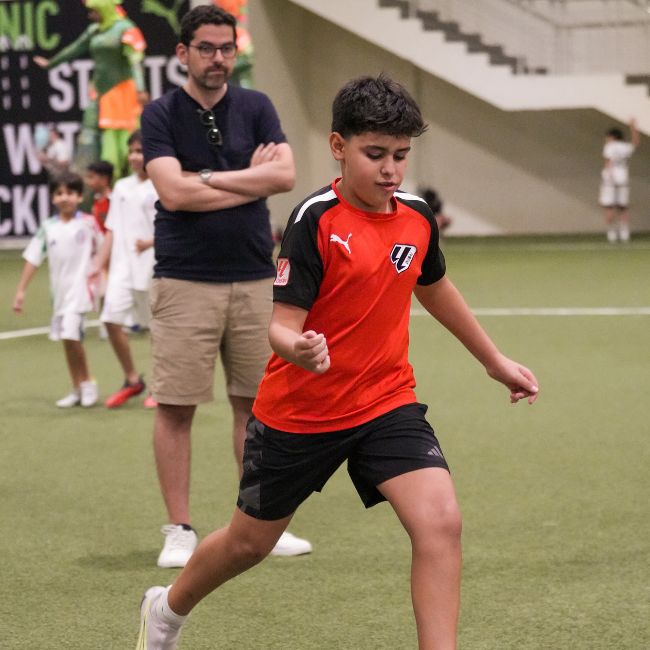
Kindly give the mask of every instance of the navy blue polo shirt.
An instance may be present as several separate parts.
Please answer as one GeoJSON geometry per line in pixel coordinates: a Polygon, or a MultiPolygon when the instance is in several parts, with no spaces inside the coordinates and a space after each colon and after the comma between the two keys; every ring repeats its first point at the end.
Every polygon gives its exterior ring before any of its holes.
{"type": "MultiPolygon", "coordinates": [[[[169,211],[158,200],[155,224],[155,263],[154,276],[198,281],[231,282],[261,279],[275,276],[275,266],[272,259],[273,243],[268,209],[264,198],[241,206],[209,212],[169,211]]],[[[286,143],[277,114],[269,98],[261,92],[229,85],[225,96],[212,108],[217,126],[223,136],[223,144],[218,147],[210,145],[206,136],[207,127],[201,124],[198,112],[202,107],[180,87],[145,106],[141,119],[145,165],[157,157],[176,157],[185,171],[198,171],[207,168],[220,171],[248,168],[253,152],[260,143],[286,143]]]]}

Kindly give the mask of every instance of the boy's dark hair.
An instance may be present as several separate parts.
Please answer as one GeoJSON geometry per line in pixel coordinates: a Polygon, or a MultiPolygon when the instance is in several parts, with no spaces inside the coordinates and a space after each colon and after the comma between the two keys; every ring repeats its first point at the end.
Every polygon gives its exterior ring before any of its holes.
{"type": "Polygon", "coordinates": [[[73,192],[83,195],[84,185],[82,177],[78,174],[69,170],[65,170],[52,177],[49,182],[49,189],[51,196],[60,187],[64,187],[73,192]]]}
{"type": "Polygon", "coordinates": [[[615,128],[610,128],[606,133],[606,135],[620,141],[624,140],[624,136],[623,132],[620,128],[614,127],[615,128]]]}
{"type": "Polygon", "coordinates": [[[129,146],[133,144],[134,143],[142,143],[142,134],[140,129],[137,129],[131,133],[127,141],[127,146],[129,146]]]}
{"type": "Polygon", "coordinates": [[[337,132],[344,138],[366,132],[377,132],[389,135],[415,137],[421,135],[427,128],[418,106],[405,88],[382,73],[377,78],[365,76],[354,79],[345,84],[336,95],[332,107],[332,131],[337,132]]]}
{"type": "Polygon", "coordinates": [[[231,26],[233,31],[233,41],[236,42],[236,21],[235,17],[221,8],[214,5],[199,5],[182,16],[180,27],[180,42],[187,46],[194,36],[195,31],[201,26],[206,24],[231,26]]]}
{"type": "Polygon", "coordinates": [[[111,181],[113,177],[114,168],[113,164],[104,160],[91,163],[87,166],[87,171],[93,172],[101,176],[107,177],[111,181]]]}

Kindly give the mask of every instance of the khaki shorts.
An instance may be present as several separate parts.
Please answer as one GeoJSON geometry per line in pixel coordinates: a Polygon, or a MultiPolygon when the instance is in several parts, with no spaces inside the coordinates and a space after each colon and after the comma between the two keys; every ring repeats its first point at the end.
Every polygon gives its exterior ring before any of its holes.
{"type": "Polygon", "coordinates": [[[151,291],[151,327],[153,366],[152,395],[160,404],[191,405],[212,401],[215,362],[220,352],[225,374],[228,395],[254,398],[272,350],[267,337],[272,308],[272,278],[253,281],[230,283],[195,282],[168,278],[153,279],[151,291]]]}

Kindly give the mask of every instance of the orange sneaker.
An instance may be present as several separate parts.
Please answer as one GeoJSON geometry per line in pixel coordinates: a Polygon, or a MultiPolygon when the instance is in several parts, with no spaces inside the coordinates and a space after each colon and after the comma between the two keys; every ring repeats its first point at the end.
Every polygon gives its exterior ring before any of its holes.
{"type": "Polygon", "coordinates": [[[142,377],[141,377],[137,384],[130,384],[126,381],[121,389],[108,397],[104,403],[107,408],[115,408],[123,405],[129,399],[142,393],[147,388],[142,377]]]}

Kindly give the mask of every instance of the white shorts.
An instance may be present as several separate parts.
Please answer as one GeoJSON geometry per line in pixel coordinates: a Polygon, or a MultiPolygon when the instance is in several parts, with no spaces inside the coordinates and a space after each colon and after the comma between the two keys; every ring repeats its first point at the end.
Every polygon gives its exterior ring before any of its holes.
{"type": "Polygon", "coordinates": [[[65,314],[53,315],[50,326],[49,339],[53,341],[69,340],[78,341],[83,340],[84,330],[84,314],[72,313],[63,313],[65,314]]]}
{"type": "Polygon", "coordinates": [[[151,315],[149,303],[149,292],[132,289],[109,284],[105,297],[100,319],[103,322],[126,326],[138,325],[144,328],[148,328],[151,315]]]}
{"type": "Polygon", "coordinates": [[[607,181],[603,181],[600,186],[599,199],[600,205],[604,207],[617,207],[624,208],[628,206],[629,202],[629,185],[625,184],[617,184],[607,181]]]}

